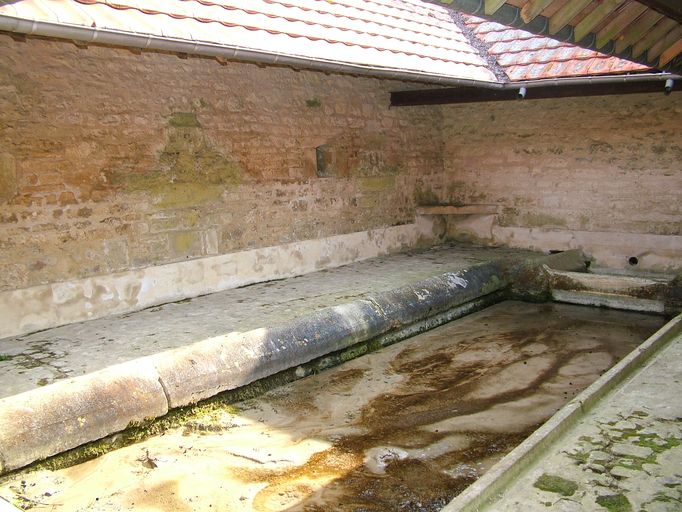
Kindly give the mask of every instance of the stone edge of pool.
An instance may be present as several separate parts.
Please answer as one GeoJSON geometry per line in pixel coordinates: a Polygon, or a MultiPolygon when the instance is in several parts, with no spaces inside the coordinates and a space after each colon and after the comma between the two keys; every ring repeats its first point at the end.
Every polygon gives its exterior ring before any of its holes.
{"type": "Polygon", "coordinates": [[[553,444],[560,441],[561,437],[592,409],[598,402],[627,378],[632,375],[668,343],[682,335],[682,312],[668,322],[639,346],[563,407],[549,419],[538,429],[442,509],[442,512],[475,512],[487,510],[499,499],[506,488],[527,469],[553,444]]]}
{"type": "Polygon", "coordinates": [[[115,433],[150,419],[162,417],[172,409],[193,404],[228,390],[233,390],[339,350],[379,337],[392,337],[394,342],[416,333],[409,327],[421,324],[431,328],[451,320],[447,312],[492,294],[506,290],[532,298],[547,297],[549,281],[544,265],[559,270],[585,270],[585,257],[579,250],[549,255],[540,255],[524,259],[511,258],[486,262],[453,272],[448,272],[390,291],[367,294],[355,301],[314,311],[283,325],[244,332],[235,332],[197,342],[190,345],[122,363],[82,376],[61,381],[0,400],[0,475],[115,433]]]}

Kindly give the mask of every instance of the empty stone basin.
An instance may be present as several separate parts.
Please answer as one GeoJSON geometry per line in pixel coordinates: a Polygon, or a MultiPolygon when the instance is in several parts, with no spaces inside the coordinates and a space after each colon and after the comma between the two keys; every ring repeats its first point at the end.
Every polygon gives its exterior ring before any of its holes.
{"type": "Polygon", "coordinates": [[[54,472],[45,470],[8,476],[0,485],[0,495],[17,504],[31,504],[33,510],[118,510],[327,511],[439,510],[572,398],[662,325],[662,317],[553,303],[535,304],[507,301],[326,371],[273,390],[257,398],[231,405],[199,408],[182,426],[84,463],[54,472]]]}

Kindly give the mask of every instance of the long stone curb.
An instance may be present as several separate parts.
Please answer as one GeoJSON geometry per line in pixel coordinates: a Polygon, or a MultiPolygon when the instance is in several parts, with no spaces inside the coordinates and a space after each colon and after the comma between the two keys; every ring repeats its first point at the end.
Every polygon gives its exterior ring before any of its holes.
{"type": "Polygon", "coordinates": [[[606,395],[643,365],[669,342],[682,335],[682,313],[665,325],[562,408],[537,430],[503,458],[488,471],[449,503],[441,512],[480,512],[486,510],[493,510],[494,504],[501,497],[505,490],[571,428],[577,423],[606,395]]]}
{"type": "Polygon", "coordinates": [[[457,272],[449,272],[388,292],[369,294],[352,302],[318,310],[282,326],[258,329],[244,333],[233,333],[201,341],[185,347],[134,360],[0,400],[0,474],[123,430],[132,424],[165,415],[170,409],[195,403],[224,391],[237,388],[325,355],[409,326],[486,295],[509,288],[513,281],[531,273],[540,274],[543,263],[562,270],[577,270],[584,267],[584,258],[578,250],[559,255],[535,257],[525,261],[502,261],[479,264],[457,272]]]}

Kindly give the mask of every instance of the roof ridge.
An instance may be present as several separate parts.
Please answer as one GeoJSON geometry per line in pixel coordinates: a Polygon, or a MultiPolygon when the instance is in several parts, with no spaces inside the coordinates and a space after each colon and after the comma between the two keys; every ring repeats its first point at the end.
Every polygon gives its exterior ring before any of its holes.
{"type": "Polygon", "coordinates": [[[452,9],[448,9],[448,11],[453,23],[458,26],[467,39],[472,47],[478,50],[480,58],[487,64],[487,68],[492,72],[498,81],[502,82],[506,82],[510,81],[510,77],[498,61],[497,56],[490,51],[491,45],[477,36],[472,28],[468,27],[464,18],[460,13],[452,9]]]}

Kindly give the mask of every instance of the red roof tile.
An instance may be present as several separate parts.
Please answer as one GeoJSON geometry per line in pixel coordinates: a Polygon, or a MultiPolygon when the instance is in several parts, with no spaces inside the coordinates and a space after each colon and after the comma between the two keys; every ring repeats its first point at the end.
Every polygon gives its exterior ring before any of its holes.
{"type": "Polygon", "coordinates": [[[41,21],[47,21],[165,37],[321,60],[414,71],[427,74],[494,82],[494,76],[458,26],[454,24],[446,7],[421,2],[416,0],[103,0],[24,0],[0,7],[0,14],[41,21]]]}
{"type": "MultiPolygon", "coordinates": [[[[425,75],[485,81],[496,81],[495,75],[477,49],[464,33],[448,8],[419,0],[20,0],[0,7],[0,15],[24,19],[146,35],[308,59],[380,68],[411,71],[425,75]]],[[[488,47],[488,52],[512,81],[527,79],[628,72],[647,69],[640,65],[464,14],[466,24],[477,39],[488,47]]]]}
{"type": "Polygon", "coordinates": [[[600,75],[644,71],[650,68],[640,64],[590,50],[518,29],[511,29],[507,26],[470,15],[463,15],[466,24],[477,38],[488,47],[488,52],[512,81],[565,77],[600,75]]]}

